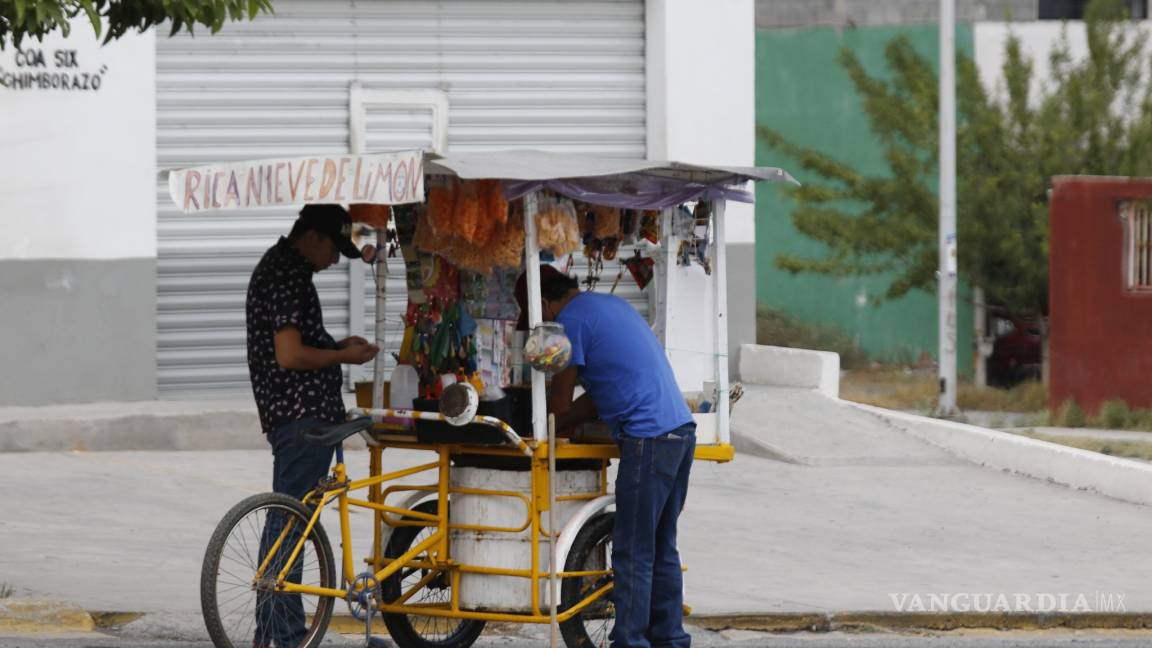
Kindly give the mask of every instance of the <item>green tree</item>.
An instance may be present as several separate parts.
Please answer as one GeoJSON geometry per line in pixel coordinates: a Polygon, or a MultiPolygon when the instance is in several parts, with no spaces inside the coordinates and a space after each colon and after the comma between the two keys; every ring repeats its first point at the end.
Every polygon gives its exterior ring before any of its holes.
{"type": "MultiPolygon", "coordinates": [[[[1146,175],[1152,172],[1152,72],[1139,27],[1127,20],[1123,0],[1094,0],[1085,13],[1089,55],[1080,62],[1072,59],[1066,30],[1050,57],[1052,80],[1035,84],[1032,61],[1023,54],[1019,40],[1013,36],[1005,43],[1004,86],[989,94],[981,82],[974,61],[960,54],[957,61],[957,217],[960,277],[985,289],[988,301],[1024,315],[1046,313],[1048,290],[1048,190],[1054,174],[1146,175]]],[[[845,276],[891,272],[894,276],[883,298],[894,299],[916,289],[935,292],[937,283],[938,78],[932,66],[905,37],[896,37],[886,46],[887,77],[868,72],[851,50],[843,49],[838,57],[860,96],[867,121],[885,151],[888,173],[867,177],[823,152],[794,145],[784,134],[759,125],[758,136],[807,172],[804,185],[789,190],[796,205],[792,215],[797,231],[826,245],[828,254],[819,258],[782,254],[774,262],[784,270],[845,276]]]]}
{"type": "Polygon", "coordinates": [[[191,33],[197,25],[202,26],[215,33],[229,20],[253,19],[262,12],[272,12],[271,0],[0,0],[0,49],[9,41],[18,48],[25,37],[31,37],[40,40],[47,34],[58,30],[67,37],[70,30],[70,20],[83,13],[87,16],[97,36],[103,35],[105,43],[119,38],[131,30],[144,31],[165,21],[170,21],[171,36],[185,29],[191,33]]]}

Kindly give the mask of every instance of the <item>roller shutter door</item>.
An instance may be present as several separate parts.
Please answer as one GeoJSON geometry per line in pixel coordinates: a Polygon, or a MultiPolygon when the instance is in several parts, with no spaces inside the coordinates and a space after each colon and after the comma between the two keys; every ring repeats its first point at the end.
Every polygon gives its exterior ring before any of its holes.
{"type": "MultiPolygon", "coordinates": [[[[431,89],[445,91],[449,101],[448,150],[457,151],[528,148],[613,156],[645,157],[644,15],[642,1],[360,2],[277,0],[275,16],[226,25],[219,33],[157,39],[157,109],[158,167],[162,169],[222,161],[349,151],[349,88],[354,80],[372,89],[431,89]]],[[[158,389],[163,397],[201,397],[249,391],[245,347],[244,302],[248,277],[263,251],[288,230],[294,213],[278,208],[187,216],[179,213],[158,184],[158,389]]],[[[363,263],[351,267],[368,279],[352,280],[348,264],[316,275],[327,327],[338,338],[354,329],[373,330],[373,283],[363,263]],[[349,325],[352,316],[364,317],[363,324],[349,325]]],[[[369,115],[368,151],[422,146],[430,134],[420,113],[369,115]]],[[[389,284],[389,310],[403,308],[401,268],[396,262],[389,284]]],[[[644,299],[634,290],[629,296],[643,309],[644,299]]],[[[604,272],[610,285],[614,268],[604,272]]]]}

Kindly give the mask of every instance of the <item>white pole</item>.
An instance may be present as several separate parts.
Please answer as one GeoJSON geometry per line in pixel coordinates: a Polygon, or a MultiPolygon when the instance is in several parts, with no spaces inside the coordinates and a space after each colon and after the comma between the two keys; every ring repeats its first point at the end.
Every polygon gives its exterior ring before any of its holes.
{"type": "Polygon", "coordinates": [[[937,416],[947,417],[956,415],[957,337],[956,297],[957,271],[956,202],[956,161],[955,157],[956,135],[955,112],[955,0],[940,0],[939,48],[940,68],[940,104],[939,127],[940,147],[939,210],[939,319],[938,324],[940,393],[937,416]]]}
{"type": "Polygon", "coordinates": [[[730,444],[729,415],[730,402],[728,340],[727,282],[725,200],[714,200],[712,206],[715,253],[713,276],[715,327],[714,346],[717,390],[719,394],[715,404],[718,443],[730,444]]]}
{"type": "Polygon", "coordinates": [[[376,228],[377,262],[374,270],[376,286],[375,297],[376,306],[375,327],[375,342],[380,349],[375,359],[374,370],[372,405],[374,409],[381,409],[385,407],[383,400],[383,390],[387,353],[385,345],[386,339],[386,318],[387,276],[388,272],[387,261],[387,230],[383,228],[376,228]]]}
{"type": "MultiPolygon", "coordinates": [[[[525,265],[527,276],[528,319],[529,331],[542,322],[541,284],[538,240],[535,219],[537,208],[537,194],[530,193],[524,197],[525,240],[525,265]]],[[[543,442],[547,440],[547,410],[545,374],[532,368],[531,374],[533,433],[534,441],[543,442]]]]}
{"type": "Polygon", "coordinates": [[[550,642],[551,648],[559,647],[558,601],[559,595],[557,574],[559,570],[557,541],[559,536],[555,523],[556,493],[556,451],[555,418],[551,413],[548,417],[548,457],[549,461],[548,492],[549,507],[548,511],[549,547],[549,586],[550,642]]]}

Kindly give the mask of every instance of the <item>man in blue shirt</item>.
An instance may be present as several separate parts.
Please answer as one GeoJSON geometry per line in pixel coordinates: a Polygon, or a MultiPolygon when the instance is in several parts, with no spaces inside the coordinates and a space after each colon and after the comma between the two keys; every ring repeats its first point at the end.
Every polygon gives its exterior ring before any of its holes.
{"type": "Polygon", "coordinates": [[[682,624],[682,572],[676,544],[677,520],[685,500],[695,446],[695,425],[661,344],[640,314],[624,300],[612,295],[580,291],[578,281],[545,264],[541,270],[542,310],[544,319],[561,323],[572,344],[571,365],[553,378],[548,409],[556,415],[558,431],[567,431],[577,424],[598,417],[612,425],[621,452],[615,486],[616,512],[612,554],[616,621],[611,638],[614,648],[688,647],[691,641],[682,624]],[[574,389],[579,380],[586,393],[573,402],[574,389]]]}

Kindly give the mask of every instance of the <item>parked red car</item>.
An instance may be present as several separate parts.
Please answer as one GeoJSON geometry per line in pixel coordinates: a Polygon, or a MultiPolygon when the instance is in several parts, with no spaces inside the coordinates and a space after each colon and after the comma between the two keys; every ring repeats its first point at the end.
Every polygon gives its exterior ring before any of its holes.
{"type": "Polygon", "coordinates": [[[987,379],[989,385],[1010,386],[1029,379],[1039,379],[1041,374],[1042,352],[1042,342],[1039,324],[1034,320],[1004,313],[990,314],[988,319],[989,333],[994,338],[993,349],[987,363],[987,379]]]}

